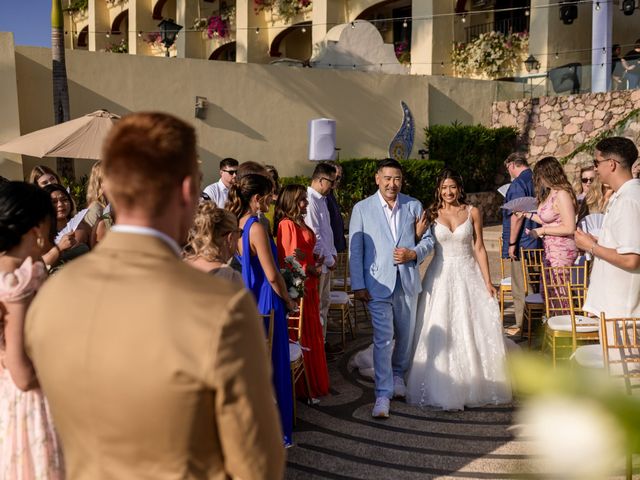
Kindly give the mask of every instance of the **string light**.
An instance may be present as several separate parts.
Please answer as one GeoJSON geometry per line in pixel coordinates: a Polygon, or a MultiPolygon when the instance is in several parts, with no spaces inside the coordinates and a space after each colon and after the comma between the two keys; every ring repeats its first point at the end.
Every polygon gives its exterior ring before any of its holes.
{"type": "Polygon", "coordinates": [[[466,14],[462,14],[462,18],[461,19],[462,23],[466,23],[466,14]]]}
{"type": "Polygon", "coordinates": [[[260,32],[260,27],[256,27],[255,32],[257,36],[260,32]]]}
{"type": "Polygon", "coordinates": [[[530,10],[527,8],[524,13],[524,15],[528,17],[529,15],[530,17],[530,10]]]}
{"type": "Polygon", "coordinates": [[[106,34],[106,38],[110,38],[110,32],[107,32],[106,34]]]}
{"type": "Polygon", "coordinates": [[[555,57],[555,59],[558,59],[559,58],[559,54],[556,50],[555,57]]]}
{"type": "Polygon", "coordinates": [[[406,28],[408,27],[408,23],[406,18],[405,18],[402,25],[404,27],[402,28],[406,28]]]}
{"type": "Polygon", "coordinates": [[[355,29],[355,23],[353,22],[351,22],[351,28],[354,29],[355,29]]]}
{"type": "Polygon", "coordinates": [[[595,6],[595,10],[598,11],[599,11],[601,7],[600,6],[600,2],[598,2],[600,1],[596,2],[595,6]]]}
{"type": "Polygon", "coordinates": [[[307,29],[306,31],[306,27],[302,27],[301,31],[302,33],[306,33],[307,29]]]}
{"type": "Polygon", "coordinates": [[[144,32],[140,31],[138,33],[138,37],[142,37],[143,33],[144,32]]]}

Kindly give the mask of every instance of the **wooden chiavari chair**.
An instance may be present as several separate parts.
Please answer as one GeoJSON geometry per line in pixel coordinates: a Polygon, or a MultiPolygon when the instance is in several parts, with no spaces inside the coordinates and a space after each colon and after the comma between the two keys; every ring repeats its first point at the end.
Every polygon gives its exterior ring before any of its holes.
{"type": "Polygon", "coordinates": [[[531,347],[532,337],[532,324],[534,320],[542,320],[545,306],[540,290],[543,264],[544,249],[521,249],[520,256],[523,271],[525,296],[524,309],[523,328],[521,334],[524,334],[524,329],[525,323],[527,328],[528,346],[531,347]]]}
{"type": "Polygon", "coordinates": [[[583,341],[598,341],[598,321],[585,315],[582,309],[587,289],[587,264],[579,266],[544,267],[542,276],[544,292],[546,322],[542,349],[550,345],[552,351],[552,361],[555,368],[557,361],[558,338],[571,338],[571,353],[575,352],[578,340],[583,341]]]}
{"type": "Polygon", "coordinates": [[[501,237],[499,240],[500,262],[500,267],[501,277],[499,289],[499,298],[501,318],[504,324],[504,319],[505,301],[513,301],[511,279],[511,277],[505,277],[505,267],[506,259],[502,258],[503,241],[501,237]]]}
{"type": "Polygon", "coordinates": [[[289,312],[288,319],[288,330],[290,334],[290,340],[292,336],[296,339],[289,342],[290,362],[292,385],[292,389],[294,412],[294,424],[296,416],[296,383],[302,376],[304,379],[304,383],[309,400],[311,400],[311,391],[308,376],[305,368],[303,347],[299,343],[302,336],[303,327],[304,299],[300,299],[298,311],[294,312],[289,312]]]}
{"type": "MultiPolygon", "coordinates": [[[[607,318],[605,313],[601,313],[600,322],[601,339],[603,351],[604,364],[610,376],[623,381],[626,392],[630,395],[637,395],[640,391],[640,317],[607,318]]],[[[633,450],[626,453],[626,479],[631,480],[633,475],[632,455],[633,450]]]]}
{"type": "Polygon", "coordinates": [[[336,268],[333,273],[334,278],[342,285],[341,289],[332,289],[330,293],[331,297],[330,300],[329,315],[334,314],[338,317],[342,342],[342,348],[346,349],[346,330],[349,329],[351,337],[355,339],[354,327],[351,322],[351,315],[350,311],[351,301],[348,284],[349,279],[348,274],[348,255],[345,253],[338,254],[336,268]]]}

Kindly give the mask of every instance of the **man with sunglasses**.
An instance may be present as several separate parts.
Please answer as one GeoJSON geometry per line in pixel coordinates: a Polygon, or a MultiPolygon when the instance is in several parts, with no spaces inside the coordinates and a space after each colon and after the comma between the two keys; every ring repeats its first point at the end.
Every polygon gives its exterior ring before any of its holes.
{"type": "Polygon", "coordinates": [[[578,248],[591,254],[594,259],[589,288],[583,310],[598,316],[603,312],[609,317],[617,317],[640,316],[640,221],[640,180],[632,178],[631,167],[638,157],[638,149],[631,140],[621,137],[610,137],[602,140],[596,145],[594,167],[602,182],[611,186],[615,193],[610,198],[601,229],[597,238],[578,229],[575,234],[575,240],[578,248]]]}
{"type": "MultiPolygon", "coordinates": [[[[320,163],[315,167],[312,177],[311,184],[307,190],[308,205],[304,223],[315,233],[316,239],[314,254],[323,259],[322,272],[319,279],[320,318],[323,328],[323,334],[326,338],[328,315],[330,305],[331,271],[335,269],[337,256],[337,252],[334,243],[333,234],[327,202],[327,197],[331,191],[336,181],[336,167],[327,163],[320,163]]],[[[334,348],[325,343],[325,347],[329,353],[337,353],[334,348]]]]}
{"type": "Polygon", "coordinates": [[[224,158],[220,163],[220,179],[219,181],[209,185],[202,191],[202,198],[210,200],[220,208],[224,208],[228,195],[229,188],[234,184],[236,180],[239,163],[235,158],[224,158]]]}

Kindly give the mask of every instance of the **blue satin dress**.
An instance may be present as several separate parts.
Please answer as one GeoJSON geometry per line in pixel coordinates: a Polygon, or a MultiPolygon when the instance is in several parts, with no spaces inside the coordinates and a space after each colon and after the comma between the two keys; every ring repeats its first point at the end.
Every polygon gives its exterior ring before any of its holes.
{"type": "MultiPolygon", "coordinates": [[[[242,250],[244,254],[235,256],[242,266],[242,275],[245,286],[254,294],[260,314],[269,314],[270,310],[274,308],[274,325],[272,358],[273,382],[284,435],[284,444],[287,446],[292,444],[293,415],[293,403],[289,348],[289,339],[286,312],[283,301],[275,292],[265,276],[264,271],[257,256],[251,256],[249,233],[253,223],[258,222],[258,218],[254,216],[248,219],[243,229],[242,242],[242,250]]],[[[277,269],[277,251],[276,246],[269,236],[274,261],[277,269]]]]}

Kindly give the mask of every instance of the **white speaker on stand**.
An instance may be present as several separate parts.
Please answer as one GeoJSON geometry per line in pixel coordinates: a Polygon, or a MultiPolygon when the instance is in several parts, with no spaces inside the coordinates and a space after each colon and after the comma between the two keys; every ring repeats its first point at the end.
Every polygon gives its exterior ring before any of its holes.
{"type": "Polygon", "coordinates": [[[336,121],[330,119],[322,118],[310,120],[308,128],[309,136],[309,160],[318,161],[335,160],[336,156],[336,121]]]}

